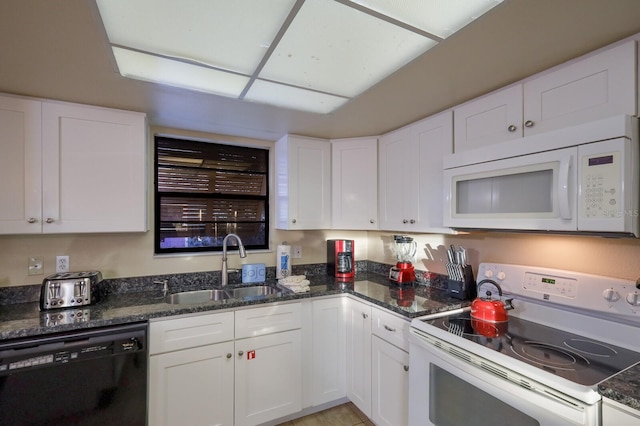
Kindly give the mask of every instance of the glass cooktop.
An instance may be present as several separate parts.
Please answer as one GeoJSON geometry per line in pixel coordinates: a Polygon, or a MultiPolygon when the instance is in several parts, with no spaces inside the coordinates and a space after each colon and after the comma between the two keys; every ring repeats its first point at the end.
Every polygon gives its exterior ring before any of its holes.
{"type": "Polygon", "coordinates": [[[609,344],[604,343],[582,336],[514,317],[503,323],[494,323],[472,319],[469,312],[424,321],[426,323],[464,338],[576,383],[588,386],[593,386],[622,371],[640,362],[640,353],[609,344]]]}

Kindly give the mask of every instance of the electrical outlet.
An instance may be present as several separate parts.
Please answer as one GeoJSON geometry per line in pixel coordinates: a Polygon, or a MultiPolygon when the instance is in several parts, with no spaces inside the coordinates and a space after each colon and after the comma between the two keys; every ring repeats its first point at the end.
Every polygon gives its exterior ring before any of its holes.
{"type": "Polygon", "coordinates": [[[43,273],[43,257],[39,256],[35,256],[33,257],[29,257],[28,262],[28,275],[42,275],[43,273]]]}
{"type": "Polygon", "coordinates": [[[292,246],[292,258],[297,259],[302,258],[302,247],[300,246],[292,246]]]}
{"type": "Polygon", "coordinates": [[[56,256],[56,271],[57,273],[61,273],[68,272],[69,270],[69,256],[56,256]]]}

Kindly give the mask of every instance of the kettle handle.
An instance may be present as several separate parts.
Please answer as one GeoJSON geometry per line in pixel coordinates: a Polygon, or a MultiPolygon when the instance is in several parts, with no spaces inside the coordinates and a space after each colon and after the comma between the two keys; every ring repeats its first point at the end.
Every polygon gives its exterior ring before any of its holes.
{"type": "Polygon", "coordinates": [[[493,280],[489,279],[484,279],[477,284],[476,290],[478,295],[480,295],[480,288],[482,284],[488,283],[492,284],[498,289],[498,293],[501,298],[502,296],[502,290],[499,284],[493,280]]]}

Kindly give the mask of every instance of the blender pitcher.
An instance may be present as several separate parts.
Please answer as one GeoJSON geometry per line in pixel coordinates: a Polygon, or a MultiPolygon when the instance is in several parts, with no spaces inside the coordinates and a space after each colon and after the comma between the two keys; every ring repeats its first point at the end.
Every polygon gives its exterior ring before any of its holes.
{"type": "Polygon", "coordinates": [[[400,283],[411,282],[415,281],[415,270],[412,263],[417,250],[417,244],[411,237],[403,235],[394,235],[394,244],[391,248],[397,259],[396,265],[390,269],[389,278],[391,280],[400,283]]]}

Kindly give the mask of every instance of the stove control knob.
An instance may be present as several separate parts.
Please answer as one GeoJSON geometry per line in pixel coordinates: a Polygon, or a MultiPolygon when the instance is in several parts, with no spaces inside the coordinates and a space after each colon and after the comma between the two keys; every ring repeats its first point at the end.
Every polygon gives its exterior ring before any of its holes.
{"type": "Polygon", "coordinates": [[[484,273],[485,278],[492,278],[494,275],[493,271],[491,270],[486,270],[484,273]]]}
{"type": "Polygon", "coordinates": [[[502,271],[500,271],[496,276],[497,279],[501,281],[505,279],[506,278],[506,274],[502,271]]]}
{"type": "Polygon", "coordinates": [[[626,298],[627,301],[630,305],[635,306],[640,306],[640,293],[636,292],[634,293],[629,293],[626,298]]]}
{"type": "Polygon", "coordinates": [[[606,289],[602,294],[603,297],[606,301],[611,302],[615,302],[619,300],[620,298],[620,294],[616,291],[612,289],[606,289]]]}

